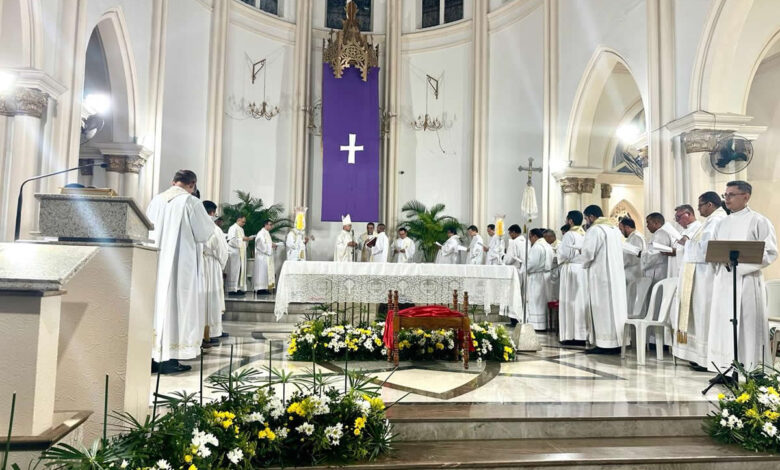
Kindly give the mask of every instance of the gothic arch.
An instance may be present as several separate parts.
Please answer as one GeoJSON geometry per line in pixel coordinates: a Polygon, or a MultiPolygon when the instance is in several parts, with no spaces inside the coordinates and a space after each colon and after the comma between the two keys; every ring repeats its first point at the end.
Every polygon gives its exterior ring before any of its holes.
{"type": "Polygon", "coordinates": [[[610,210],[609,216],[612,218],[616,218],[628,215],[635,221],[636,229],[641,233],[643,232],[644,220],[641,215],[641,214],[635,207],[635,206],[628,201],[624,199],[613,206],[610,210]]]}

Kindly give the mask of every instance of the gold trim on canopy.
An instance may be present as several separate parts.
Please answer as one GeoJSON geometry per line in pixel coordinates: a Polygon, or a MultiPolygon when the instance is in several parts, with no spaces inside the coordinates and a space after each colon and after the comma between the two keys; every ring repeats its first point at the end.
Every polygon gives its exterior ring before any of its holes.
{"type": "Polygon", "coordinates": [[[341,31],[337,31],[335,39],[333,30],[327,40],[323,39],[323,61],[330,65],[336,78],[342,78],[343,71],[351,66],[358,68],[361,72],[362,80],[367,81],[368,73],[372,67],[378,67],[379,46],[374,46],[368,36],[361,34],[358,22],[356,18],[357,7],[354,2],[350,1],[345,8],[347,16],[341,31]]]}

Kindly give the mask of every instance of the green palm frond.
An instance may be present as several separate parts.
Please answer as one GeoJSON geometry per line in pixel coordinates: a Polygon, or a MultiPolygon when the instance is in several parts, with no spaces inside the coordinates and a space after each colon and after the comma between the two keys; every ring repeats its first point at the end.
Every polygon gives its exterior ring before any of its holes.
{"type": "MultiPolygon", "coordinates": [[[[284,217],[285,211],[283,204],[274,204],[266,206],[261,198],[255,198],[248,192],[237,190],[236,193],[239,202],[235,204],[223,204],[221,209],[223,221],[223,230],[227,231],[235,222],[239,216],[245,216],[247,219],[244,229],[247,236],[257,234],[262,228],[266,221],[270,220],[272,223],[272,227],[270,231],[271,236],[274,241],[282,241],[281,233],[292,227],[292,220],[288,218],[284,217]]],[[[253,242],[250,242],[249,251],[253,252],[253,242]]]]}
{"type": "Polygon", "coordinates": [[[443,214],[446,207],[442,204],[435,204],[429,209],[420,201],[412,200],[401,206],[406,219],[399,224],[406,227],[409,235],[418,245],[423,254],[423,261],[432,262],[435,258],[438,248],[436,243],[444,243],[447,238],[447,228],[453,228],[458,233],[463,233],[463,226],[456,218],[443,214]]]}

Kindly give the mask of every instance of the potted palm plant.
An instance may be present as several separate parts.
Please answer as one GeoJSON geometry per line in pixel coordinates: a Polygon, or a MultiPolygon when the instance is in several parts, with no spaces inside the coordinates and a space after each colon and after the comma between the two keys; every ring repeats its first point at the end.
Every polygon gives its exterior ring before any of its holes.
{"type": "MultiPolygon", "coordinates": [[[[227,231],[235,222],[240,215],[246,216],[246,224],[243,229],[247,236],[256,234],[260,231],[267,220],[271,220],[272,226],[270,233],[273,240],[278,241],[282,240],[281,232],[292,227],[292,221],[288,218],[283,217],[284,211],[284,207],[280,204],[275,204],[266,207],[262,199],[253,197],[249,192],[240,191],[236,191],[239,202],[235,204],[222,204],[223,230],[227,231]]],[[[248,253],[254,253],[254,241],[249,242],[248,253]]]]}
{"type": "Polygon", "coordinates": [[[442,214],[445,208],[445,204],[437,204],[428,209],[421,201],[413,200],[404,204],[402,208],[405,218],[401,225],[407,228],[409,237],[416,241],[423,256],[423,262],[433,262],[438,250],[436,243],[444,243],[447,239],[447,228],[454,228],[460,235],[463,231],[463,225],[454,217],[442,214]]]}

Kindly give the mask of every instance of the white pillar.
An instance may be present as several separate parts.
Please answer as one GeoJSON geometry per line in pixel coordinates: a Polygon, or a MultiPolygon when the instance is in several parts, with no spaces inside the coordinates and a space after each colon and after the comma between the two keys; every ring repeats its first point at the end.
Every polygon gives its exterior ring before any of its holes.
{"type": "Polygon", "coordinates": [[[307,126],[306,111],[310,107],[309,98],[311,47],[311,20],[312,4],[311,0],[298,0],[296,4],[296,24],[293,66],[293,90],[291,114],[291,154],[289,200],[288,211],[293,211],[295,207],[307,205],[308,197],[308,171],[309,139],[307,126]]]}
{"type": "Polygon", "coordinates": [[[486,208],[487,196],[487,128],[488,106],[489,69],[488,60],[489,48],[487,16],[488,12],[488,1],[475,1],[473,13],[473,37],[474,69],[473,108],[472,123],[473,129],[472,164],[472,184],[471,193],[472,197],[471,222],[482,228],[487,222],[486,208]]]}
{"type": "Polygon", "coordinates": [[[162,135],[163,98],[165,74],[166,31],[168,0],[158,0],[153,2],[152,31],[152,40],[149,76],[150,75],[147,138],[141,144],[150,147],[152,152],[149,163],[143,173],[139,197],[137,202],[143,207],[147,206],[152,197],[157,193],[160,182],[160,166],[162,135]]]}
{"type": "Polygon", "coordinates": [[[202,194],[219,204],[221,200],[222,154],[223,118],[225,82],[224,84],[226,55],[227,27],[231,0],[214,0],[211,22],[209,60],[208,101],[206,159],[206,175],[198,175],[202,183],[202,194]]]}
{"type": "Polygon", "coordinates": [[[563,158],[557,153],[557,137],[558,75],[558,0],[545,0],[544,5],[544,74],[543,107],[544,111],[542,172],[543,177],[542,200],[542,219],[547,226],[554,225],[566,214],[559,214],[563,204],[561,194],[557,189],[554,178],[550,171],[551,160],[563,158]]]}
{"type": "Polygon", "coordinates": [[[612,187],[610,184],[602,183],[600,184],[601,196],[601,204],[602,210],[605,216],[609,216],[610,210],[610,202],[612,187]]]}
{"type": "Polygon", "coordinates": [[[387,9],[385,47],[385,110],[388,114],[389,123],[388,132],[383,141],[382,182],[381,198],[382,202],[382,217],[390,227],[396,226],[398,218],[397,180],[398,170],[399,129],[398,123],[401,80],[401,72],[400,57],[401,49],[402,7],[401,0],[387,0],[387,9]]]}

